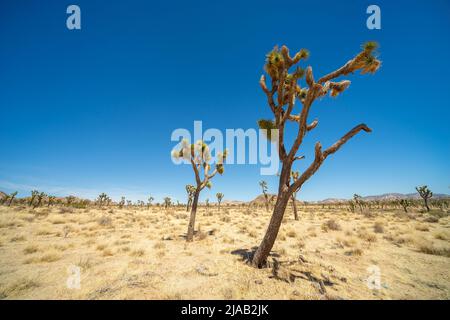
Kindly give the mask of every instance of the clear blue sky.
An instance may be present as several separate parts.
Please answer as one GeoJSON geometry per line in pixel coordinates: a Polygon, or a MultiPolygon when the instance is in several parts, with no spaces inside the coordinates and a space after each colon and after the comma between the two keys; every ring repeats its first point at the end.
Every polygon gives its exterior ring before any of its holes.
{"type": "MultiPolygon", "coordinates": [[[[0,190],[27,195],[32,187],[57,195],[73,194],[92,198],[103,191],[116,198],[123,195],[134,200],[145,200],[150,193],[159,201],[166,195],[185,200],[185,184],[194,182],[193,171],[185,166],[175,166],[170,159],[170,152],[175,143],[170,141],[171,131],[177,128],[192,129],[194,120],[202,120],[204,128],[255,128],[257,119],[270,117],[269,108],[258,84],[266,54],[276,44],[287,44],[293,52],[305,47],[312,53],[308,62],[317,77],[340,66],[357,53],[362,42],[373,39],[380,43],[382,67],[375,76],[350,76],[353,85],[337,99],[327,98],[314,105],[311,118],[319,117],[319,126],[305,139],[304,154],[308,157],[297,168],[302,171],[311,159],[313,146],[317,140],[328,146],[355,125],[365,121],[373,130],[373,134],[360,134],[329,159],[305,185],[299,195],[299,199],[314,200],[330,197],[351,197],[354,192],[365,195],[393,192],[413,193],[415,185],[428,184],[435,193],[448,193],[450,182],[449,158],[450,44],[450,3],[446,0],[428,1],[190,1],[32,1],[1,1],[0,8],[0,138],[0,190]],[[82,14],[82,30],[70,32],[66,27],[66,9],[69,4],[79,4],[82,14]],[[382,12],[382,30],[366,29],[366,9],[369,4],[379,4],[382,12]]],[[[224,192],[225,199],[248,200],[261,193],[257,181],[268,180],[270,192],[276,191],[277,177],[260,177],[258,165],[226,166],[225,174],[213,180],[213,189],[204,193],[201,199],[213,198],[216,192],[224,192]]]]}

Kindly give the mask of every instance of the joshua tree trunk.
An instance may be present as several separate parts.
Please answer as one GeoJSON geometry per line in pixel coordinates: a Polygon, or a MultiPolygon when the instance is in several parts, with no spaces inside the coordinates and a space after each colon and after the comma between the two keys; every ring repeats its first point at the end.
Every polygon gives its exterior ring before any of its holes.
{"type": "Polygon", "coordinates": [[[192,202],[192,206],[190,216],[190,220],[188,226],[187,235],[186,240],[189,242],[193,241],[195,224],[196,214],[199,196],[200,192],[200,188],[197,188],[196,192],[195,190],[194,198],[192,202]]]}
{"type": "Polygon", "coordinates": [[[252,263],[254,266],[261,267],[266,263],[266,260],[269,255],[271,251],[278,234],[285,211],[288,203],[291,196],[288,192],[287,188],[287,184],[289,183],[291,167],[291,163],[283,163],[279,181],[279,186],[278,195],[273,211],[273,213],[264,237],[253,257],[252,263]]]}
{"type": "Polygon", "coordinates": [[[294,193],[291,198],[292,200],[293,209],[294,213],[294,218],[295,220],[299,220],[298,217],[296,202],[296,199],[294,193]]]}
{"type": "Polygon", "coordinates": [[[189,197],[188,201],[187,202],[186,211],[189,211],[190,208],[192,203],[192,198],[189,197]]]}
{"type": "Polygon", "coordinates": [[[430,210],[428,203],[428,198],[424,198],[424,201],[427,212],[431,211],[430,210]]]}
{"type": "Polygon", "coordinates": [[[262,241],[254,255],[252,260],[252,264],[257,267],[262,267],[266,262],[266,260],[269,255],[272,248],[277,237],[286,208],[290,198],[292,194],[289,193],[287,186],[289,183],[292,163],[287,162],[283,163],[279,181],[279,185],[278,196],[275,203],[272,216],[267,229],[264,237],[262,241]]]}
{"type": "Polygon", "coordinates": [[[8,206],[11,206],[12,203],[15,197],[16,196],[11,196],[9,200],[9,202],[8,206]]]}

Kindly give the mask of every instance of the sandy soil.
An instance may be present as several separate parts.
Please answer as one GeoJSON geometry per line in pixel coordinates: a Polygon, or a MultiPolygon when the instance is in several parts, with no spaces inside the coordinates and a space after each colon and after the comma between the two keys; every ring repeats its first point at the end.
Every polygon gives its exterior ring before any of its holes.
{"type": "Polygon", "coordinates": [[[54,207],[50,208],[4,207],[0,208],[0,299],[416,299],[450,299],[450,217],[446,216],[439,219],[420,213],[405,214],[400,211],[371,211],[372,216],[348,212],[341,209],[300,208],[300,221],[294,221],[292,211],[287,211],[268,268],[256,269],[245,263],[245,258],[262,238],[270,216],[264,209],[232,207],[223,207],[220,212],[214,207],[200,209],[197,220],[200,229],[194,242],[187,244],[184,239],[189,217],[183,208],[128,208],[78,209],[54,207]],[[67,284],[75,267],[80,269],[80,288],[69,288],[67,284]],[[370,288],[366,279],[373,279],[374,270],[380,270],[381,288],[370,288]]]}

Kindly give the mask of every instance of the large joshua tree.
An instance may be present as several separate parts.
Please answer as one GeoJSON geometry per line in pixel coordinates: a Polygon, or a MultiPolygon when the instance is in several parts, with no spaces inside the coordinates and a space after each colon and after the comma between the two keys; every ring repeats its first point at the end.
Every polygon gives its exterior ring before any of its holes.
{"type": "Polygon", "coordinates": [[[422,186],[416,187],[416,189],[422,199],[423,199],[425,207],[428,213],[430,211],[429,204],[428,206],[428,201],[433,195],[433,193],[428,188],[425,184],[424,186],[422,186]]]}
{"type": "Polygon", "coordinates": [[[193,241],[196,215],[200,192],[206,187],[211,188],[211,180],[218,172],[221,176],[224,171],[224,165],[223,163],[227,155],[227,151],[217,153],[216,158],[215,168],[210,174],[211,166],[211,154],[208,145],[204,142],[200,140],[193,144],[191,144],[184,138],[180,150],[173,150],[172,156],[177,159],[182,158],[190,162],[195,175],[196,184],[190,215],[186,239],[189,242],[193,241]]]}
{"type": "Polygon", "coordinates": [[[349,87],[351,81],[345,80],[334,82],[339,78],[360,70],[362,74],[369,73],[375,73],[379,68],[381,63],[376,57],[375,51],[377,47],[376,42],[368,42],[362,48],[361,52],[338,69],[316,80],[310,65],[304,70],[297,64],[308,57],[308,50],[302,49],[291,58],[288,47],[284,46],[280,49],[276,46],[266,57],[265,70],[270,79],[269,81],[270,87],[266,84],[266,75],[261,76],[260,85],[267,97],[267,101],[274,116],[274,120],[262,120],[258,122],[261,129],[266,129],[267,137],[276,141],[278,145],[278,153],[282,167],[279,178],[278,194],[271,219],[264,238],[253,256],[252,264],[260,268],[264,265],[276,239],[288,201],[294,192],[298,191],[302,186],[320,167],[327,157],[339,150],[346,142],[361,131],[371,132],[371,129],[364,124],[359,124],[348,132],[329,148],[323,150],[320,142],[316,142],[314,160],[300,176],[297,181],[290,183],[290,174],[295,161],[302,158],[296,155],[306,134],[317,127],[319,121],[308,122],[308,115],[313,104],[316,100],[329,94],[334,97],[341,93],[349,87]],[[298,131],[290,150],[285,147],[285,127],[288,121],[298,125],[298,131]],[[298,81],[305,76],[306,83],[301,85],[298,81]],[[297,100],[300,104],[299,111],[295,109],[297,100]],[[270,134],[274,129],[279,131],[277,135],[270,134]]]}

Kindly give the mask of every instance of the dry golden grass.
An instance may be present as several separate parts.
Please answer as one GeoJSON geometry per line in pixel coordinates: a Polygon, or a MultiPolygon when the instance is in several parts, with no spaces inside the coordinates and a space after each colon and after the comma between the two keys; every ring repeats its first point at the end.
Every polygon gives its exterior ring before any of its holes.
{"type": "Polygon", "coordinates": [[[338,299],[450,299],[450,218],[446,215],[413,213],[406,215],[399,211],[353,213],[333,208],[299,208],[299,220],[295,221],[290,207],[286,213],[268,268],[257,270],[245,263],[265,232],[271,214],[262,209],[223,206],[220,212],[214,207],[199,209],[194,243],[186,243],[184,238],[189,217],[184,208],[159,209],[154,207],[148,208],[99,209],[45,208],[30,210],[26,207],[0,207],[0,299],[338,299]],[[369,275],[367,268],[373,265],[380,267],[382,288],[377,291],[369,289],[364,281],[369,275]],[[81,271],[81,289],[70,289],[66,286],[69,266],[78,266],[81,271]]]}

